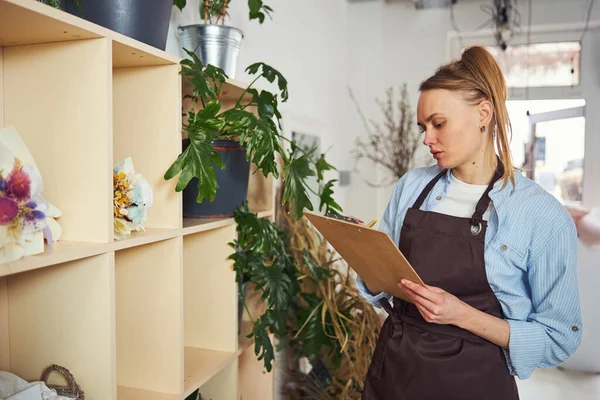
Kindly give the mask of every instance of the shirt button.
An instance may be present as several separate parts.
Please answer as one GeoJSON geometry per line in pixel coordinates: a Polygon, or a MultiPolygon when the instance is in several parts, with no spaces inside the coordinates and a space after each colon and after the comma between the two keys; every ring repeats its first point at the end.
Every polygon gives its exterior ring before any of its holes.
{"type": "Polygon", "coordinates": [[[506,245],[502,245],[501,248],[502,251],[506,251],[507,250],[507,246],[506,245]]]}
{"type": "Polygon", "coordinates": [[[441,196],[437,196],[436,199],[437,201],[438,199],[438,201],[442,199],[442,197],[441,196]]]}
{"type": "Polygon", "coordinates": [[[572,331],[576,332],[580,330],[579,329],[577,326],[573,326],[572,329],[572,331]]]}

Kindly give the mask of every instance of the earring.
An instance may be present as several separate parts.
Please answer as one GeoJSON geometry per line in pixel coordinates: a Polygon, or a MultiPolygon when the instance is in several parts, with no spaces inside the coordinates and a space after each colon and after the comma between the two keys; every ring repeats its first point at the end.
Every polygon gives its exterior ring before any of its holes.
{"type": "Polygon", "coordinates": [[[487,132],[487,128],[484,124],[481,128],[481,130],[484,134],[485,133],[487,132]]]}

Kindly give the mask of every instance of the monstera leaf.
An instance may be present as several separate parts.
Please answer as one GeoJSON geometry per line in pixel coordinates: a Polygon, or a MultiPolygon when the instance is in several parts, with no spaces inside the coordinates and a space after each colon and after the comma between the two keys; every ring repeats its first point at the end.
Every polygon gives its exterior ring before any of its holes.
{"type": "Polygon", "coordinates": [[[212,100],[206,107],[197,113],[190,111],[188,124],[184,127],[189,136],[190,144],[165,173],[164,178],[169,181],[181,171],[176,187],[176,191],[182,191],[194,177],[198,179],[198,193],[197,202],[201,202],[206,198],[213,202],[218,187],[214,167],[224,168],[224,163],[219,154],[212,146],[212,142],[218,135],[222,122],[216,118],[220,108],[220,103],[212,100]]]}

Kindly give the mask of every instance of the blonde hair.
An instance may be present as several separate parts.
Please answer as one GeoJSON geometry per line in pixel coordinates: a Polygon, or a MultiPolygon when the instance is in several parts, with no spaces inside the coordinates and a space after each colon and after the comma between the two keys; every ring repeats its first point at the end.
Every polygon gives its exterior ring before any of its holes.
{"type": "Polygon", "coordinates": [[[499,155],[504,170],[501,178],[504,183],[503,188],[510,182],[514,185],[514,169],[509,144],[512,137],[512,129],[506,105],[507,95],[507,86],[501,70],[495,59],[484,47],[474,46],[463,51],[461,58],[440,67],[434,75],[421,83],[419,90],[442,89],[461,92],[467,101],[476,104],[483,100],[489,100],[493,106],[494,112],[492,122],[492,130],[499,155]]]}

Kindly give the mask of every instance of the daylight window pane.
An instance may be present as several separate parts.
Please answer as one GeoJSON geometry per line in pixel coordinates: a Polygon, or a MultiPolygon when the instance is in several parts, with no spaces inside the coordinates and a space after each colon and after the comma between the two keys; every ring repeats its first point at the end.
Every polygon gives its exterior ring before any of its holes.
{"type": "Polygon", "coordinates": [[[567,87],[580,85],[580,58],[581,46],[579,42],[558,42],[556,43],[539,43],[527,45],[517,45],[509,46],[504,52],[497,46],[486,47],[497,60],[505,76],[509,88],[538,87],[567,87]]]}

